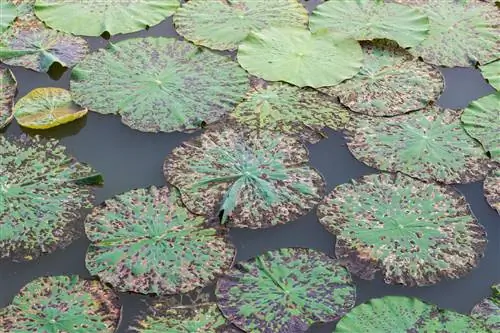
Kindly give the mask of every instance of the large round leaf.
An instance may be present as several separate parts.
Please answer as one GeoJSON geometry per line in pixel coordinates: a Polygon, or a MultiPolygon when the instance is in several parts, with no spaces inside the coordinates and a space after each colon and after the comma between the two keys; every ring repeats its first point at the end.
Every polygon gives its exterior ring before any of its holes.
{"type": "Polygon", "coordinates": [[[13,117],[13,106],[15,94],[16,94],[17,84],[13,76],[11,71],[9,69],[0,67],[0,129],[8,125],[13,117]]]}
{"type": "Polygon", "coordinates": [[[492,333],[496,333],[500,332],[500,284],[497,284],[492,287],[493,292],[493,296],[483,299],[482,301],[475,305],[471,312],[471,316],[475,319],[483,323],[486,327],[490,329],[492,333]]]}
{"type": "Polygon", "coordinates": [[[252,31],[258,31],[271,26],[306,27],[308,20],[308,12],[297,0],[273,0],[272,5],[266,0],[191,0],[182,6],[174,15],[174,22],[177,32],[185,38],[196,44],[219,50],[235,49],[242,40],[252,31]]]}
{"type": "Polygon", "coordinates": [[[197,129],[204,123],[212,123],[224,117],[244,96],[248,89],[248,80],[245,72],[229,58],[172,38],[158,38],[151,37],[125,40],[112,45],[108,49],[100,50],[88,56],[72,73],[71,89],[76,102],[94,111],[105,114],[118,113],[125,124],[135,129],[148,132],[187,130],[197,129]]]}
{"type": "Polygon", "coordinates": [[[326,28],[337,32],[341,32],[352,38],[359,40],[386,39],[395,41],[402,47],[413,47],[419,44],[427,37],[429,28],[429,20],[427,16],[414,8],[393,3],[386,3],[382,1],[366,0],[337,0],[333,1],[328,1],[318,6],[313,12],[310,19],[310,27],[312,31],[326,28]]]}
{"type": "Polygon", "coordinates": [[[339,265],[337,261],[320,252],[308,249],[289,248],[267,252],[246,262],[239,263],[224,277],[218,281],[216,292],[217,302],[224,316],[231,322],[247,332],[285,333],[296,333],[305,332],[311,324],[318,322],[328,322],[336,320],[347,312],[355,303],[355,288],[346,269],[339,265]]]}
{"type": "Polygon", "coordinates": [[[365,58],[363,67],[359,73],[351,79],[345,81],[336,86],[320,88],[322,92],[339,97],[341,102],[353,111],[375,116],[392,116],[424,108],[428,103],[437,99],[444,87],[444,81],[440,71],[432,66],[416,60],[405,50],[392,43],[378,41],[373,43],[365,43],[363,47],[365,58]]]}
{"type": "Polygon", "coordinates": [[[490,85],[494,87],[495,89],[500,90],[500,60],[498,60],[483,66],[478,66],[481,71],[484,78],[488,81],[490,85]]]}
{"type": "Polygon", "coordinates": [[[170,190],[166,187],[158,189],[153,188],[132,190],[106,201],[104,206],[96,208],[86,219],[85,228],[87,236],[92,243],[86,256],[86,266],[93,275],[98,275],[101,280],[112,285],[118,290],[142,293],[171,294],[188,291],[207,284],[225,271],[232,264],[235,250],[232,244],[227,241],[223,235],[216,230],[205,226],[206,218],[191,214],[182,204],[177,190],[170,190]]]}
{"type": "Polygon", "coordinates": [[[318,142],[325,135],[320,131],[325,127],[336,129],[343,128],[350,118],[348,110],[333,99],[315,90],[307,88],[300,88],[284,83],[274,83],[268,84],[260,80],[255,82],[252,90],[247,95],[246,99],[237,106],[232,116],[238,122],[254,130],[269,130],[297,136],[307,141],[314,143],[318,142]]]}
{"type": "Polygon", "coordinates": [[[484,195],[488,203],[492,208],[496,209],[500,215],[500,169],[496,169],[492,171],[492,172],[485,180],[483,185],[484,195]]]}
{"type": "Polygon", "coordinates": [[[59,145],[56,140],[44,141],[37,137],[30,139],[23,137],[16,141],[10,141],[1,135],[0,140],[0,257],[11,257],[15,260],[31,260],[43,253],[50,253],[59,248],[64,248],[83,233],[81,221],[83,208],[89,208],[93,196],[90,188],[83,184],[94,184],[102,182],[102,177],[88,166],[77,162],[66,154],[64,147],[59,145]]]}
{"type": "Polygon", "coordinates": [[[464,197],[450,187],[419,181],[399,173],[397,174],[380,174],[365,176],[348,184],[339,185],[323,200],[318,209],[318,215],[321,223],[331,232],[337,236],[336,255],[353,273],[365,279],[373,279],[377,271],[381,271],[386,283],[396,283],[413,286],[434,284],[445,278],[457,278],[464,275],[477,265],[487,243],[485,230],[474,218],[464,197]]]}
{"type": "Polygon", "coordinates": [[[36,15],[50,27],[62,31],[78,35],[94,36],[98,36],[105,32],[114,35],[120,33],[129,33],[142,30],[148,27],[159,23],[167,17],[173,14],[180,4],[178,0],[144,0],[136,1],[108,0],[104,1],[100,0],[73,1],[61,0],[37,0],[35,7],[36,15]]]}
{"type": "Polygon", "coordinates": [[[442,109],[436,106],[430,106],[423,110],[404,115],[388,118],[376,118],[364,116],[353,117],[347,127],[348,148],[357,159],[370,166],[387,171],[400,171],[417,178],[424,180],[434,180],[446,183],[466,183],[478,181],[484,178],[491,166],[491,162],[480,144],[468,135],[463,128],[460,120],[461,112],[447,109],[442,109]]]}
{"type": "Polygon", "coordinates": [[[257,32],[251,32],[245,40],[239,45],[237,57],[239,64],[251,74],[270,81],[285,81],[301,87],[307,86],[316,87],[335,85],[346,79],[353,77],[362,67],[363,55],[359,43],[352,39],[347,39],[343,36],[328,33],[324,31],[313,34],[306,29],[292,28],[281,28],[273,27],[257,32]]]}
{"type": "Polygon", "coordinates": [[[9,28],[9,27],[16,17],[17,15],[17,10],[15,5],[9,0],[0,0],[0,33],[2,33],[9,28]]]}
{"type": "Polygon", "coordinates": [[[489,330],[468,316],[449,310],[440,309],[436,306],[431,304],[425,303],[418,299],[400,296],[387,296],[382,298],[376,298],[357,306],[341,319],[336,326],[335,333],[392,333],[415,332],[429,333],[433,332],[448,333],[489,333],[489,330]]]}
{"type": "Polygon", "coordinates": [[[213,215],[218,211],[222,216],[222,223],[229,221],[230,226],[245,228],[265,228],[291,221],[306,213],[318,203],[324,191],[324,181],[320,174],[308,165],[308,151],[298,140],[271,132],[261,132],[259,136],[253,131],[247,132],[238,127],[227,126],[225,129],[206,132],[199,137],[185,143],[172,151],[165,161],[164,170],[167,181],[179,188],[182,198],[188,209],[197,214],[213,215]]]}
{"type": "Polygon", "coordinates": [[[496,92],[474,101],[466,108],[461,117],[461,119],[464,125],[463,126],[469,135],[478,140],[483,146],[485,150],[489,152],[492,160],[500,162],[500,92],[496,92]]]}

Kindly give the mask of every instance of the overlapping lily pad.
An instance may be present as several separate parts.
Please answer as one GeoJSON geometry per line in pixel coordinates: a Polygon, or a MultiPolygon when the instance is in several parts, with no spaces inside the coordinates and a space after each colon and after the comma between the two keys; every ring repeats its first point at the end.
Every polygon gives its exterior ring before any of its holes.
{"type": "Polygon", "coordinates": [[[305,332],[313,323],[334,321],[346,313],[355,303],[355,288],[346,269],[339,265],[337,261],[322,253],[309,249],[287,248],[268,252],[246,262],[239,263],[223,278],[218,281],[216,292],[217,304],[226,318],[235,325],[247,332],[288,333],[296,333],[305,332]]]}
{"type": "Polygon", "coordinates": [[[215,229],[206,226],[206,217],[192,215],[182,204],[177,190],[151,187],[150,189],[138,189],[127,192],[105,202],[104,207],[96,208],[87,218],[85,225],[86,234],[91,242],[86,259],[86,266],[93,275],[98,275],[102,281],[110,284],[120,291],[128,291],[147,294],[172,294],[189,291],[207,284],[231,266],[235,252],[233,245],[227,241],[224,235],[215,229]]]}
{"type": "Polygon", "coordinates": [[[15,5],[9,0],[1,0],[0,3],[0,33],[2,33],[9,28],[9,27],[16,17],[17,15],[17,10],[15,5]]]}
{"type": "Polygon", "coordinates": [[[320,88],[322,92],[339,97],[341,102],[353,111],[374,116],[392,116],[423,108],[433,101],[437,99],[444,87],[444,81],[440,71],[432,66],[416,60],[405,50],[392,43],[379,41],[372,43],[363,43],[365,58],[363,67],[359,73],[351,79],[347,80],[336,86],[320,88]]]}
{"type": "Polygon", "coordinates": [[[484,195],[488,203],[492,208],[496,209],[500,215],[500,169],[495,169],[486,178],[483,185],[484,195]]]}
{"type": "Polygon", "coordinates": [[[495,284],[497,285],[492,286],[493,293],[491,297],[486,298],[474,306],[471,312],[471,316],[475,319],[483,323],[486,327],[490,329],[492,333],[500,332],[500,284],[495,284]]]}
{"type": "Polygon", "coordinates": [[[481,71],[484,78],[488,81],[490,85],[494,87],[495,89],[500,90],[500,60],[499,60],[492,62],[483,66],[478,66],[481,71]]]}
{"type": "Polygon", "coordinates": [[[399,173],[397,174],[380,174],[365,176],[348,184],[339,185],[323,200],[318,209],[318,215],[321,223],[331,232],[337,236],[336,256],[350,271],[364,279],[373,279],[376,272],[381,271],[386,283],[419,286],[437,283],[444,278],[458,278],[466,274],[475,267],[482,256],[487,242],[485,229],[475,220],[464,197],[450,187],[419,181],[399,173]]]}
{"type": "Polygon", "coordinates": [[[58,276],[54,277],[44,277],[33,281],[23,287],[10,306],[0,310],[0,332],[58,332],[113,333],[118,325],[121,311],[118,298],[111,290],[97,281],[88,281],[82,280],[77,276],[58,276]]]}
{"type": "Polygon", "coordinates": [[[16,94],[17,84],[13,76],[11,71],[9,69],[0,67],[0,129],[8,125],[13,117],[13,106],[15,94],[16,94]]]}
{"type": "Polygon", "coordinates": [[[308,165],[308,153],[306,148],[296,139],[271,132],[261,132],[259,136],[253,131],[246,131],[236,126],[227,125],[223,128],[205,132],[199,137],[185,143],[172,151],[165,161],[164,170],[167,181],[179,188],[184,203],[188,209],[197,214],[212,215],[220,212],[222,224],[228,222],[231,227],[252,228],[266,228],[291,221],[306,213],[318,203],[324,192],[324,180],[318,172],[308,165]]]}
{"type": "Polygon", "coordinates": [[[419,179],[426,180],[434,180],[445,183],[467,183],[483,180],[491,167],[491,163],[482,146],[475,140],[469,136],[463,128],[460,120],[461,112],[447,109],[442,109],[436,106],[430,106],[422,110],[399,116],[388,118],[377,118],[362,116],[353,117],[347,127],[348,148],[357,159],[370,166],[382,170],[395,172],[400,171],[419,179]]]}
{"type": "Polygon", "coordinates": [[[83,233],[82,217],[83,209],[91,206],[93,195],[90,187],[84,184],[102,184],[102,176],[85,164],[78,163],[75,159],[67,155],[64,147],[58,144],[56,140],[45,141],[38,137],[31,138],[23,137],[15,142],[0,136],[0,258],[9,257],[16,261],[31,260],[44,253],[51,253],[57,249],[64,248],[83,233]]]}
{"type": "Polygon", "coordinates": [[[71,88],[74,98],[77,103],[94,111],[105,114],[119,113],[122,117],[122,122],[134,129],[147,132],[164,132],[194,130],[202,126],[219,120],[232,110],[244,96],[248,89],[248,80],[245,72],[229,58],[195,46],[189,43],[171,38],[150,38],[130,39],[113,44],[109,48],[92,53],[78,66],[73,70],[71,88]]]}
{"type": "Polygon", "coordinates": [[[302,87],[308,86],[313,87],[332,86],[352,77],[359,72],[363,61],[363,54],[359,43],[342,35],[333,34],[326,31],[320,31],[313,34],[308,29],[273,27],[256,32],[251,32],[245,40],[239,45],[237,57],[240,65],[253,75],[271,81],[284,81],[302,87]]]}
{"type": "Polygon", "coordinates": [[[182,6],[174,15],[174,22],[177,32],[185,38],[196,44],[219,50],[235,49],[242,40],[252,31],[258,31],[271,26],[290,27],[306,27],[308,22],[308,12],[297,0],[273,0],[272,5],[266,0],[215,0],[211,1],[201,0],[191,0],[182,6]]]}
{"type": "Polygon", "coordinates": [[[337,0],[335,1],[328,1],[318,6],[313,12],[310,19],[310,27],[312,31],[316,31],[320,29],[330,29],[337,32],[341,32],[355,39],[360,40],[386,39],[395,41],[404,48],[413,47],[419,44],[427,37],[429,29],[429,20],[427,16],[421,12],[413,8],[395,3],[385,3],[384,1],[362,0],[353,1],[351,0],[337,0]]]}

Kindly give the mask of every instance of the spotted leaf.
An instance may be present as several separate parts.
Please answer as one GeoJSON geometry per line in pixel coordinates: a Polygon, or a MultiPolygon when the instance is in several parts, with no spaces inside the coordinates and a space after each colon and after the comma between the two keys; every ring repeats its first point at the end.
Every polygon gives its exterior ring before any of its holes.
{"type": "Polygon", "coordinates": [[[471,316],[475,319],[483,323],[486,327],[490,329],[492,333],[496,333],[500,332],[500,284],[497,284],[492,287],[493,291],[493,295],[489,297],[484,299],[480,302],[474,306],[471,312],[471,316]]]}
{"type": "Polygon", "coordinates": [[[15,94],[16,94],[17,84],[13,76],[11,71],[9,69],[0,67],[0,129],[1,129],[9,124],[13,117],[13,106],[15,94]]]}
{"type": "Polygon", "coordinates": [[[495,169],[486,178],[483,185],[484,195],[487,201],[492,208],[496,209],[500,215],[500,169],[495,169]]]}

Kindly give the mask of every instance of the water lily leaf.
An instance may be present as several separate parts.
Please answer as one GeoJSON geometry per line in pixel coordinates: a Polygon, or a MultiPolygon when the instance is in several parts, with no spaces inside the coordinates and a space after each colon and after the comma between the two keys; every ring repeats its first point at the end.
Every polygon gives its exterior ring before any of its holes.
{"type": "Polygon", "coordinates": [[[444,87],[444,81],[440,71],[432,66],[416,60],[405,50],[392,43],[378,41],[373,43],[364,43],[363,48],[365,56],[364,66],[358,74],[352,78],[332,87],[324,87],[319,90],[330,95],[339,97],[341,102],[353,111],[374,116],[392,116],[424,108],[432,101],[437,99],[444,87]]]}
{"type": "Polygon", "coordinates": [[[300,88],[284,83],[273,83],[269,84],[259,80],[254,85],[252,90],[247,94],[247,98],[237,106],[232,116],[237,122],[254,130],[269,130],[297,136],[309,142],[316,143],[324,137],[320,130],[325,127],[336,129],[343,128],[350,118],[348,110],[333,99],[315,90],[306,88],[300,88]]]}
{"type": "Polygon", "coordinates": [[[105,206],[96,208],[86,219],[85,228],[86,234],[92,243],[87,252],[86,263],[87,269],[94,275],[98,275],[101,280],[110,284],[119,291],[128,291],[146,294],[174,294],[180,292],[186,292],[207,284],[231,266],[235,253],[234,247],[225,239],[225,235],[213,228],[205,227],[206,218],[192,215],[182,204],[177,190],[151,187],[150,189],[138,189],[127,192],[105,202],[105,206]]]}
{"type": "Polygon", "coordinates": [[[413,47],[419,44],[427,37],[429,29],[429,20],[427,16],[421,12],[413,8],[395,3],[384,3],[383,1],[363,0],[351,1],[353,0],[338,0],[334,1],[328,1],[318,6],[313,12],[310,19],[310,28],[313,32],[322,29],[330,29],[334,31],[341,32],[354,39],[361,40],[386,39],[395,41],[404,48],[413,47]]]}
{"type": "Polygon", "coordinates": [[[0,33],[2,33],[9,28],[9,27],[16,17],[17,15],[17,10],[15,5],[11,2],[7,0],[1,0],[0,3],[0,33]]]}
{"type": "Polygon", "coordinates": [[[499,60],[492,62],[483,66],[478,66],[481,71],[484,78],[488,81],[490,85],[494,87],[495,89],[500,90],[500,60],[499,60]]]}
{"type": "Polygon", "coordinates": [[[112,45],[108,48],[91,54],[72,71],[71,89],[75,102],[94,111],[105,114],[117,113],[122,116],[122,122],[132,128],[147,132],[164,132],[193,130],[201,127],[204,123],[208,124],[218,121],[236,106],[248,90],[248,80],[245,72],[229,58],[195,46],[190,43],[170,38],[157,38],[152,37],[125,40],[112,45]]]}
{"type": "Polygon", "coordinates": [[[146,0],[136,1],[108,0],[104,1],[100,0],[72,1],[62,0],[37,0],[35,7],[36,16],[43,21],[50,27],[62,31],[78,35],[93,36],[98,36],[106,32],[112,35],[123,33],[129,33],[139,31],[159,23],[169,16],[173,14],[180,5],[179,0],[146,0]]]}
{"type": "Polygon", "coordinates": [[[61,125],[83,117],[87,114],[87,110],[80,107],[73,102],[69,91],[59,88],[38,88],[33,90],[17,102],[14,109],[14,114],[18,123],[24,127],[35,129],[46,129],[61,125]]]}
{"type": "Polygon", "coordinates": [[[34,14],[34,7],[36,0],[11,0],[11,1],[17,8],[18,19],[36,18],[34,14]]]}
{"type": "Polygon", "coordinates": [[[80,237],[83,232],[80,220],[83,214],[82,209],[91,206],[93,195],[90,187],[84,185],[103,183],[101,175],[85,164],[80,163],[66,154],[64,147],[54,140],[44,141],[38,137],[31,138],[23,137],[16,141],[10,141],[2,136],[0,142],[0,258],[9,257],[17,261],[34,259],[43,253],[49,253],[67,246],[74,240],[80,237]]]}
{"type": "Polygon", "coordinates": [[[334,321],[346,313],[355,303],[355,288],[346,269],[339,265],[337,261],[322,253],[310,249],[286,248],[265,253],[246,262],[239,263],[230,271],[226,277],[219,279],[216,290],[217,304],[226,318],[235,325],[247,332],[288,333],[296,333],[305,332],[313,323],[334,321]]]}
{"type": "Polygon", "coordinates": [[[500,215],[500,169],[495,169],[485,180],[483,185],[484,195],[488,203],[492,208],[496,209],[500,215]]]}
{"type": "Polygon", "coordinates": [[[485,229],[475,220],[464,197],[450,187],[420,181],[401,174],[376,174],[362,177],[349,184],[340,185],[322,201],[318,209],[318,215],[321,223],[331,232],[337,236],[336,256],[351,272],[365,279],[373,279],[377,271],[381,271],[386,283],[418,286],[434,284],[445,278],[459,278],[475,267],[482,256],[487,242],[485,229]]]}
{"type": "Polygon", "coordinates": [[[267,0],[216,0],[212,1],[200,0],[191,0],[182,6],[174,15],[174,24],[178,33],[188,40],[196,44],[219,50],[235,49],[241,41],[245,39],[251,31],[258,31],[271,26],[290,27],[302,28],[307,26],[308,20],[308,11],[296,0],[274,0],[271,7],[267,0]]]}
{"type": "Polygon", "coordinates": [[[59,332],[90,333],[113,333],[118,325],[121,311],[118,297],[108,288],[97,281],[88,281],[82,280],[77,276],[57,276],[55,277],[45,277],[34,280],[23,287],[10,306],[0,310],[0,331],[5,332],[19,333],[24,332],[59,332]]]}
{"type": "Polygon", "coordinates": [[[496,333],[500,332],[500,284],[497,284],[492,287],[493,291],[493,295],[490,297],[484,299],[480,302],[474,306],[471,312],[471,316],[475,319],[483,323],[486,327],[490,329],[492,333],[496,333]]]}
{"type": "Polygon", "coordinates": [[[442,109],[436,106],[430,106],[425,109],[404,115],[388,118],[361,116],[353,117],[347,127],[348,148],[357,159],[370,166],[382,170],[395,172],[399,171],[423,180],[434,180],[448,184],[453,183],[466,183],[478,181],[484,179],[492,165],[482,146],[467,134],[460,121],[461,112],[447,109],[442,109]]]}
{"type": "Polygon", "coordinates": [[[338,322],[335,333],[358,333],[375,332],[379,333],[414,332],[467,333],[473,332],[478,333],[487,333],[490,331],[478,322],[468,316],[450,310],[440,309],[435,305],[429,304],[415,298],[400,296],[388,296],[381,298],[376,298],[357,306],[347,314],[338,322]]]}
{"type": "Polygon", "coordinates": [[[248,36],[240,45],[238,49],[237,59],[241,66],[251,74],[269,81],[284,81],[301,87],[308,86],[312,87],[331,86],[336,84],[357,74],[362,66],[363,56],[359,43],[352,39],[347,39],[343,36],[329,33],[322,31],[312,34],[309,30],[296,28],[281,28],[274,27],[256,32],[251,32],[248,36]]]}
{"type": "Polygon", "coordinates": [[[481,143],[485,150],[489,152],[492,160],[500,162],[500,91],[475,100],[466,108],[461,117],[464,128],[469,135],[476,139],[481,143]]]}
{"type": "Polygon", "coordinates": [[[226,126],[225,128],[209,131],[173,150],[165,161],[164,172],[168,182],[179,188],[184,203],[189,210],[197,214],[211,215],[220,211],[222,223],[229,222],[229,226],[244,228],[266,228],[291,221],[306,213],[318,203],[324,191],[325,182],[318,172],[308,165],[308,151],[298,140],[271,132],[258,134],[252,131],[247,132],[236,126],[226,126]]]}
{"type": "Polygon", "coordinates": [[[17,84],[10,70],[6,68],[0,68],[0,129],[8,125],[13,117],[13,103],[17,88],[17,84]]]}

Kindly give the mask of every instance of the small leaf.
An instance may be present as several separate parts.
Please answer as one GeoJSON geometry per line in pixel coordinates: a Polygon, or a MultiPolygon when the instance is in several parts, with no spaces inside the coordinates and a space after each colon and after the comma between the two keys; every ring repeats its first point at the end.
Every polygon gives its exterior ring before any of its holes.
{"type": "Polygon", "coordinates": [[[7,68],[0,68],[0,129],[1,129],[9,124],[13,117],[13,108],[15,93],[16,95],[17,84],[13,76],[11,71],[7,68]]]}

